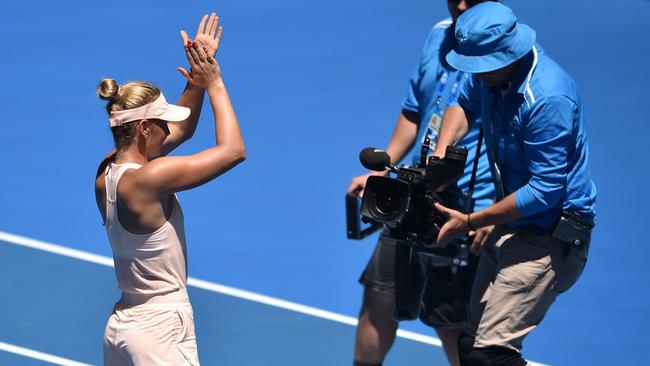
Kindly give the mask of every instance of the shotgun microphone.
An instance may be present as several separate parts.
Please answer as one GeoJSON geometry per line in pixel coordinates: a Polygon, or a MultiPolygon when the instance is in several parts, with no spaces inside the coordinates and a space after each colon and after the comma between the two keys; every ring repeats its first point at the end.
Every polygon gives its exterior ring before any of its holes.
{"type": "Polygon", "coordinates": [[[367,147],[360,152],[359,158],[362,165],[366,168],[370,170],[377,171],[383,171],[387,169],[387,168],[394,172],[398,170],[390,161],[390,156],[383,150],[371,147],[367,147]]]}

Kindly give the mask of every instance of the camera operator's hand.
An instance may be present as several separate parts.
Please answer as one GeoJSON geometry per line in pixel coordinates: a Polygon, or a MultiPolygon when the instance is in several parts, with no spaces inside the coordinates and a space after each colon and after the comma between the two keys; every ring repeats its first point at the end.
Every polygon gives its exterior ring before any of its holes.
{"type": "Polygon", "coordinates": [[[470,251],[476,255],[480,254],[489,236],[494,229],[494,225],[484,227],[480,228],[474,231],[469,231],[469,235],[472,239],[471,248],[470,246],[470,251]]]}
{"type": "Polygon", "coordinates": [[[354,177],[348,189],[347,194],[355,194],[359,197],[363,197],[363,193],[366,185],[367,179],[371,176],[385,176],[388,172],[371,172],[366,174],[354,177]]]}
{"type": "Polygon", "coordinates": [[[444,247],[455,238],[462,236],[468,233],[470,230],[467,224],[467,214],[454,210],[445,207],[439,203],[435,203],[435,209],[447,217],[448,221],[443,225],[438,234],[437,241],[431,246],[436,247],[444,247]]]}

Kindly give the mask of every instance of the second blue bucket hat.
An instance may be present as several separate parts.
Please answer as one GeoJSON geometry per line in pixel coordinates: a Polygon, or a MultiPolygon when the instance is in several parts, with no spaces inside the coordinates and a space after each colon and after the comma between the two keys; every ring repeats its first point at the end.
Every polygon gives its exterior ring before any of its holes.
{"type": "Polygon", "coordinates": [[[455,35],[457,44],[454,48],[446,57],[447,62],[453,67],[458,70],[471,73],[480,73],[493,71],[504,67],[514,62],[527,54],[534,44],[536,35],[533,29],[524,24],[518,23],[516,17],[510,8],[498,2],[488,1],[477,5],[467,10],[457,19],[455,27],[455,35]]]}

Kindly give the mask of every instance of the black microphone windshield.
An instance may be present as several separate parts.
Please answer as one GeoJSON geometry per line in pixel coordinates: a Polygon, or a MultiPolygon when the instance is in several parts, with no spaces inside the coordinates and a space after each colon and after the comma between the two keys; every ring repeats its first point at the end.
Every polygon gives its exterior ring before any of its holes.
{"type": "Polygon", "coordinates": [[[360,153],[359,158],[362,165],[366,168],[370,170],[379,171],[384,171],[390,164],[390,157],[385,151],[371,147],[363,149],[360,153]]]}

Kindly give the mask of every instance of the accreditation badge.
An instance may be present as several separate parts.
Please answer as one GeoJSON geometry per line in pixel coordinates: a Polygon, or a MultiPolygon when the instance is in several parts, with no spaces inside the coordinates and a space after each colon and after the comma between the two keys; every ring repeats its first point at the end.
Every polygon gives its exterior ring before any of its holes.
{"type": "Polygon", "coordinates": [[[430,129],[436,132],[436,138],[440,127],[441,122],[441,118],[438,114],[434,113],[429,123],[430,129]]]}
{"type": "Polygon", "coordinates": [[[441,117],[438,113],[434,113],[431,118],[428,124],[426,132],[423,136],[422,144],[430,148],[428,149],[434,150],[436,146],[441,122],[441,117]]]}

